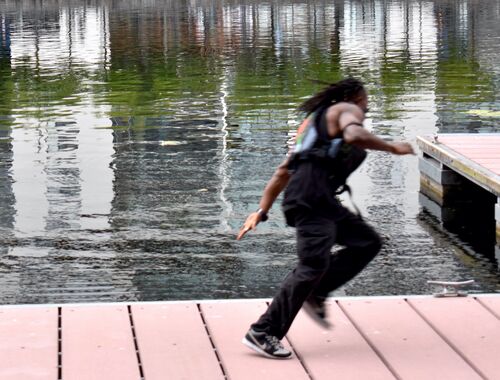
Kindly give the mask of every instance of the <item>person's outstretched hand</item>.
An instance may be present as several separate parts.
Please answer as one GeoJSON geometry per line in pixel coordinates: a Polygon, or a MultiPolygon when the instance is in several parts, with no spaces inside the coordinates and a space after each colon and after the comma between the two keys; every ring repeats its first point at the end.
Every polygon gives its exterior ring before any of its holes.
{"type": "Polygon", "coordinates": [[[261,220],[261,214],[257,212],[252,212],[247,218],[244,224],[241,228],[238,234],[236,239],[239,240],[249,231],[255,229],[257,225],[261,220]]]}
{"type": "Polygon", "coordinates": [[[392,142],[393,148],[392,153],[398,155],[415,154],[414,150],[411,144],[410,144],[406,142],[394,142],[393,144],[392,142]]]}

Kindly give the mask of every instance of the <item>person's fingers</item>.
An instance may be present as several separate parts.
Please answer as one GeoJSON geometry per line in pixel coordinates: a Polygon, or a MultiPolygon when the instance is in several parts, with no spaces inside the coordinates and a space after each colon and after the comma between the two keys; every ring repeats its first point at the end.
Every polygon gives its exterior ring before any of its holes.
{"type": "Polygon", "coordinates": [[[240,240],[246,233],[252,229],[252,228],[245,226],[241,228],[237,237],[237,240],[240,240]]]}
{"type": "Polygon", "coordinates": [[[396,154],[402,155],[409,154],[415,154],[414,150],[412,145],[408,143],[396,143],[396,154]]]}
{"type": "Polygon", "coordinates": [[[251,213],[247,218],[243,226],[240,230],[238,234],[236,239],[239,240],[249,231],[255,229],[258,223],[259,223],[259,219],[260,217],[258,213],[251,213]]]}
{"type": "Polygon", "coordinates": [[[406,143],[407,153],[408,154],[415,154],[414,148],[413,147],[410,143],[406,143]]]}
{"type": "Polygon", "coordinates": [[[240,230],[236,238],[236,240],[241,240],[241,239],[246,233],[246,231],[242,229],[243,230],[240,230]]]}

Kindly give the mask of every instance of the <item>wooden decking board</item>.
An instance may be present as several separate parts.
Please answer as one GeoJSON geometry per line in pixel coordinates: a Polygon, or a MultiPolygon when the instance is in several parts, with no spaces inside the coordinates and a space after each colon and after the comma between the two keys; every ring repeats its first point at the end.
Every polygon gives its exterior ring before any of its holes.
{"type": "Polygon", "coordinates": [[[500,297],[477,297],[476,299],[482,304],[499,319],[500,319],[500,297]]]}
{"type": "MultiPolygon", "coordinates": [[[[461,154],[467,153],[473,156],[480,155],[493,156],[494,158],[496,151],[497,148],[498,150],[498,146],[494,147],[484,146],[469,146],[471,147],[463,146],[464,147],[454,144],[450,145],[446,144],[449,148],[461,154]]],[[[445,141],[440,143],[445,144],[445,141]]]]}
{"type": "Polygon", "coordinates": [[[136,380],[140,379],[139,365],[132,332],[128,310],[126,305],[106,305],[104,306],[85,306],[63,307],[62,312],[62,379],[67,380],[79,380],[83,379],[102,380],[118,379],[123,380],[136,380]]]}
{"type": "Polygon", "coordinates": [[[224,375],[219,364],[202,321],[197,305],[193,303],[186,303],[182,304],[136,304],[132,306],[132,313],[144,376],[146,380],[165,379],[166,373],[170,379],[183,379],[187,380],[196,379],[223,379],[224,375]]]}
{"type": "Polygon", "coordinates": [[[491,154],[487,154],[484,152],[476,151],[478,152],[464,151],[460,153],[465,157],[466,157],[472,161],[476,162],[480,161],[484,161],[491,164],[495,164],[499,162],[500,162],[495,156],[491,154]]]}
{"type": "Polygon", "coordinates": [[[469,144],[472,142],[482,142],[486,144],[490,144],[493,142],[500,142],[500,137],[498,133],[471,134],[469,133],[443,133],[438,136],[439,141],[446,142],[454,142],[458,144],[469,144]]]}
{"type": "Polygon", "coordinates": [[[159,379],[218,379],[223,380],[310,379],[436,379],[471,380],[479,378],[500,379],[500,362],[497,358],[500,347],[500,295],[473,295],[466,298],[403,297],[341,298],[328,300],[328,311],[335,328],[325,331],[301,311],[283,342],[297,354],[291,360],[274,360],[263,358],[242,344],[241,339],[249,327],[267,308],[265,300],[162,302],[153,303],[33,306],[0,306],[0,380],[76,379],[141,380],[140,363],[144,380],[159,379]],[[58,307],[61,311],[61,374],[58,373],[58,307]]]}
{"type": "Polygon", "coordinates": [[[0,380],[56,380],[58,376],[58,312],[57,307],[35,308],[0,308],[0,380]]]}
{"type": "Polygon", "coordinates": [[[496,195],[500,197],[500,134],[486,134],[482,135],[464,134],[438,134],[437,144],[432,137],[417,137],[418,144],[424,153],[432,157],[461,175],[462,175],[496,195]],[[484,163],[477,161],[485,157],[489,157],[488,162],[484,163]]]}
{"type": "MultiPolygon", "coordinates": [[[[292,359],[280,360],[265,359],[246,347],[240,342],[252,323],[266,310],[266,304],[262,302],[250,302],[226,303],[201,303],[201,310],[228,378],[234,380],[276,379],[291,380],[302,379],[306,380],[310,379],[300,362],[295,355],[292,359]]],[[[286,347],[290,348],[285,339],[283,342],[286,347]]]]}
{"type": "Polygon", "coordinates": [[[352,300],[339,302],[342,308],[349,316],[390,366],[401,379],[437,379],[464,380],[481,379],[480,375],[463,360],[403,299],[385,299],[383,300],[352,300]]]}
{"type": "Polygon", "coordinates": [[[498,160],[495,158],[477,158],[478,157],[474,158],[474,160],[479,163],[486,164],[496,165],[498,164],[498,160]]]}
{"type": "Polygon", "coordinates": [[[330,329],[325,329],[321,327],[302,311],[297,316],[287,337],[307,368],[313,379],[318,380],[340,379],[347,380],[365,379],[376,380],[396,379],[393,375],[350,322],[349,320],[334,301],[329,301],[327,309],[329,318],[335,325],[330,329]]]}
{"type": "Polygon", "coordinates": [[[500,142],[500,138],[494,135],[487,135],[474,137],[472,134],[470,134],[463,136],[451,134],[439,134],[438,139],[439,142],[462,147],[468,147],[481,145],[482,146],[493,147],[500,142]]]}
{"type": "Polygon", "coordinates": [[[491,137],[486,140],[482,141],[476,141],[467,139],[462,142],[451,138],[448,139],[439,137],[439,141],[440,143],[448,145],[450,148],[458,150],[468,150],[473,151],[486,150],[490,150],[492,151],[498,147],[500,140],[490,141],[491,137]]]}
{"type": "Polygon", "coordinates": [[[500,165],[493,165],[495,166],[488,164],[484,165],[482,166],[484,166],[489,170],[496,173],[500,173],[500,165]]]}
{"type": "Polygon", "coordinates": [[[463,135],[443,134],[438,137],[439,142],[461,155],[479,164],[494,173],[498,175],[500,172],[498,165],[500,162],[500,136],[490,134],[484,135],[463,135]],[[485,157],[489,158],[488,162],[481,162],[480,159],[485,157]]]}
{"type": "Polygon", "coordinates": [[[500,321],[473,298],[469,298],[462,300],[455,298],[448,298],[443,300],[433,299],[417,299],[409,301],[428,322],[439,332],[442,337],[454,347],[476,371],[485,377],[492,379],[500,375],[496,361],[498,357],[497,347],[500,340],[500,321]]]}

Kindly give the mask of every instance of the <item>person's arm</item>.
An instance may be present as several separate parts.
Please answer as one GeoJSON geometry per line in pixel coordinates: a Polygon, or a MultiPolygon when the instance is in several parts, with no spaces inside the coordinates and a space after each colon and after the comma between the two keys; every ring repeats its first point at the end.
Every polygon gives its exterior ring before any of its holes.
{"type": "Polygon", "coordinates": [[[389,152],[397,155],[414,154],[413,148],[409,143],[403,142],[389,142],[380,138],[363,128],[362,123],[364,120],[364,113],[360,108],[354,105],[351,105],[340,112],[339,113],[337,125],[339,129],[343,132],[343,138],[346,143],[354,145],[364,149],[370,149],[389,152]]]}
{"type": "Polygon", "coordinates": [[[290,177],[288,170],[288,158],[283,163],[279,165],[272,177],[267,184],[263,192],[263,194],[259,203],[259,207],[258,211],[251,213],[247,218],[244,224],[241,228],[237,236],[237,240],[239,240],[249,231],[255,229],[257,225],[262,219],[263,215],[267,215],[268,212],[276,199],[286,186],[290,177]]]}

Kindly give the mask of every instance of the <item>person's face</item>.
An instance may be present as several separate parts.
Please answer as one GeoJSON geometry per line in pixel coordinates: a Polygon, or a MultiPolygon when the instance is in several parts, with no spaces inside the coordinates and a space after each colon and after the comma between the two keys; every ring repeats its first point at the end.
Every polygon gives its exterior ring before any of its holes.
{"type": "Polygon", "coordinates": [[[369,111],[368,106],[368,97],[366,91],[363,90],[354,98],[353,103],[357,105],[362,109],[365,114],[369,111]]]}

